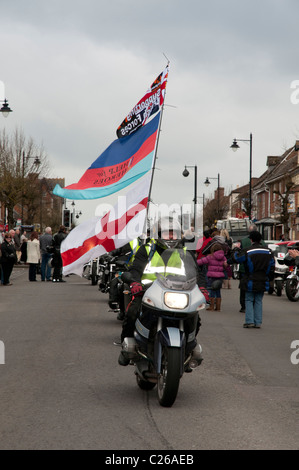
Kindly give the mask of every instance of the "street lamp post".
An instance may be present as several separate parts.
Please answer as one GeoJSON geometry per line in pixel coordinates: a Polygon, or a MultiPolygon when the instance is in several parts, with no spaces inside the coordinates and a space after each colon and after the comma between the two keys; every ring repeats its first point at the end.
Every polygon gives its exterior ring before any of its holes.
{"type": "Polygon", "coordinates": [[[13,111],[9,108],[8,103],[6,99],[2,100],[0,100],[0,102],[4,103],[0,110],[0,111],[5,118],[8,117],[9,113],[13,111]]]}
{"type": "Polygon", "coordinates": [[[249,142],[250,144],[250,155],[249,174],[249,218],[251,221],[252,213],[252,133],[250,133],[250,138],[246,140],[247,139],[234,139],[232,144],[230,148],[234,151],[238,150],[240,148],[237,142],[249,142]]]}
{"type": "Polygon", "coordinates": [[[207,187],[211,184],[209,180],[210,179],[216,179],[218,183],[217,188],[217,217],[219,220],[220,212],[220,175],[219,172],[217,177],[206,177],[206,179],[204,183],[207,187]]]}
{"type": "Polygon", "coordinates": [[[196,221],[197,205],[197,167],[196,165],[194,166],[185,166],[185,168],[183,172],[182,173],[184,177],[188,177],[190,173],[189,172],[187,169],[188,168],[194,168],[194,200],[193,198],[194,204],[194,225],[196,225],[196,221]]]}
{"type": "MultiPolygon", "coordinates": [[[[2,100],[0,100],[0,103],[4,103],[1,108],[0,111],[2,113],[3,117],[7,118],[8,117],[10,112],[12,112],[13,111],[9,108],[8,103],[6,99],[2,100]]],[[[4,209],[4,225],[6,225],[6,215],[5,217],[6,210],[6,206],[4,209]]],[[[1,215],[1,210],[0,212],[0,217],[1,215]]]]}
{"type": "Polygon", "coordinates": [[[24,219],[23,221],[24,213],[24,190],[25,172],[25,160],[33,159],[34,158],[34,166],[35,164],[38,168],[41,163],[40,159],[38,157],[33,157],[29,156],[25,157],[25,151],[23,151],[22,154],[22,204],[21,215],[22,225],[24,225],[24,219]]]}

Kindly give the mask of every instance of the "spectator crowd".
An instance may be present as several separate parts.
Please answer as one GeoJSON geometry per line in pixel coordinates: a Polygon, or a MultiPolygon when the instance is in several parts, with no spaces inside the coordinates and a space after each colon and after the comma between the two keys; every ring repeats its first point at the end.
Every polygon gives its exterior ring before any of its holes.
{"type": "Polygon", "coordinates": [[[62,260],[60,252],[60,247],[62,242],[67,235],[66,229],[62,224],[58,232],[52,236],[52,227],[46,227],[44,234],[41,235],[35,231],[28,233],[24,230],[22,234],[20,228],[12,229],[7,232],[0,231],[0,278],[2,286],[11,286],[12,282],[10,280],[11,274],[15,265],[20,264],[24,264],[28,265],[28,278],[30,282],[36,282],[38,273],[41,277],[41,281],[61,282],[65,282],[62,276],[62,260]]]}

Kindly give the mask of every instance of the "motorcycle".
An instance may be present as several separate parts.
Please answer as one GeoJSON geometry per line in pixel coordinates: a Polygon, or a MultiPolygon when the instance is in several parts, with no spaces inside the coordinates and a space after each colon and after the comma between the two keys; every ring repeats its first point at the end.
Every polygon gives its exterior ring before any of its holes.
{"type": "Polygon", "coordinates": [[[121,274],[127,269],[126,262],[122,260],[118,260],[116,256],[114,256],[107,254],[100,257],[99,262],[99,290],[103,293],[108,293],[108,304],[111,310],[112,311],[119,314],[117,319],[122,320],[123,318],[125,309],[128,302],[126,300],[127,297],[124,294],[124,284],[121,278],[121,274]]]}
{"type": "MultiPolygon", "coordinates": [[[[146,285],[142,300],[141,312],[135,324],[134,338],[125,338],[122,345],[122,352],[135,367],[135,372],[137,384],[142,390],[152,390],[157,384],[157,393],[159,404],[165,407],[171,407],[175,401],[178,392],[180,380],[184,372],[190,372],[202,363],[202,349],[196,340],[199,319],[198,314],[201,309],[205,309],[206,301],[197,284],[197,267],[191,254],[184,250],[166,250],[162,255],[165,266],[157,267],[156,280],[146,285]]],[[[130,272],[122,274],[123,281],[130,284],[130,272]]]]}
{"type": "Polygon", "coordinates": [[[83,270],[83,275],[86,279],[91,280],[91,284],[93,285],[97,285],[99,277],[99,258],[94,258],[96,259],[91,260],[86,264],[84,265],[83,270]]]}
{"type": "Polygon", "coordinates": [[[275,261],[275,266],[274,279],[271,283],[268,293],[271,295],[274,291],[277,296],[281,296],[284,286],[285,288],[285,283],[287,276],[289,272],[289,267],[283,263],[284,258],[287,251],[287,246],[285,245],[273,244],[269,244],[268,247],[273,253],[275,261]]]}
{"type": "Polygon", "coordinates": [[[102,256],[101,256],[99,260],[99,290],[104,293],[107,293],[109,290],[109,284],[111,276],[110,270],[112,270],[112,267],[110,267],[110,262],[112,258],[111,255],[107,254],[102,256]]]}
{"type": "Polygon", "coordinates": [[[121,321],[124,319],[124,314],[126,307],[129,303],[128,298],[128,286],[126,286],[122,279],[122,273],[127,270],[127,265],[126,261],[114,259],[113,264],[113,268],[111,272],[111,278],[109,281],[108,289],[109,295],[108,305],[113,312],[118,313],[117,319],[121,321]]]}
{"type": "Polygon", "coordinates": [[[290,267],[290,273],[287,277],[285,282],[285,286],[286,294],[289,300],[293,302],[297,302],[299,299],[299,267],[296,265],[290,267]]]}
{"type": "MultiPolygon", "coordinates": [[[[289,300],[296,303],[299,299],[299,266],[295,265],[295,260],[288,254],[283,258],[279,258],[277,261],[279,265],[285,265],[288,271],[285,275],[285,288],[286,294],[289,300]]],[[[294,244],[288,243],[286,247],[286,250],[292,249],[293,245],[294,244]]]]}

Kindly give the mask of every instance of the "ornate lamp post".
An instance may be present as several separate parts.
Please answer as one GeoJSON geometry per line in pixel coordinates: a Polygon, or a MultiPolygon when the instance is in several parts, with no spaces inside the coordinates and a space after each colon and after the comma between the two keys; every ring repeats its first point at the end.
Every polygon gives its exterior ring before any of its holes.
{"type": "Polygon", "coordinates": [[[194,204],[194,225],[196,225],[196,221],[197,205],[197,167],[196,165],[194,166],[185,166],[185,168],[183,172],[182,173],[184,177],[188,177],[190,173],[189,172],[187,169],[188,168],[194,168],[194,200],[193,198],[194,204]]]}

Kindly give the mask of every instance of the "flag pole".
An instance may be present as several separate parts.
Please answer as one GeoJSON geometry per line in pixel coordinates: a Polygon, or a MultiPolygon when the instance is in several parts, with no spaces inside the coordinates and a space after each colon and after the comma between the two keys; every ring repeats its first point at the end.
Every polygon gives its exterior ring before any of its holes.
{"type": "MultiPolygon", "coordinates": [[[[157,157],[157,153],[161,128],[161,125],[164,108],[166,95],[166,86],[165,88],[165,93],[160,113],[160,117],[158,129],[158,133],[154,154],[154,158],[153,162],[150,186],[149,191],[149,192],[146,215],[146,219],[145,223],[147,224],[147,221],[149,209],[149,205],[151,201],[150,197],[151,197],[152,186],[153,182],[155,166],[157,157]]],[[[167,66],[168,68],[170,62],[164,54],[164,55],[168,61],[167,66]]]]}

